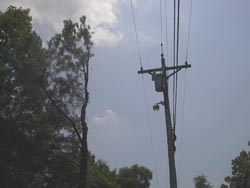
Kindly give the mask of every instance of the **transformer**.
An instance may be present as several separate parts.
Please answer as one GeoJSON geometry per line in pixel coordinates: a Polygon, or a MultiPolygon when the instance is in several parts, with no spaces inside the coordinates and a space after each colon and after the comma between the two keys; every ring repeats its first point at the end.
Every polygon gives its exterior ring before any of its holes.
{"type": "Polygon", "coordinates": [[[162,74],[158,74],[154,73],[153,75],[152,73],[152,81],[154,81],[155,85],[155,90],[158,92],[162,92],[163,90],[163,75],[162,74]]]}

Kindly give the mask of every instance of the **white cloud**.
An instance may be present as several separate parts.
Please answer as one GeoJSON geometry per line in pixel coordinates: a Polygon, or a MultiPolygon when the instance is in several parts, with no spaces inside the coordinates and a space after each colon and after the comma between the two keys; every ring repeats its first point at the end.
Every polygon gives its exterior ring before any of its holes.
{"type": "Polygon", "coordinates": [[[104,115],[99,116],[95,116],[93,119],[93,123],[99,125],[113,125],[119,122],[117,121],[120,119],[118,115],[116,113],[109,109],[106,109],[104,113],[102,114],[104,115]]]}
{"type": "MultiPolygon", "coordinates": [[[[30,8],[33,19],[36,23],[40,24],[49,23],[54,28],[55,32],[60,32],[63,25],[63,20],[67,19],[71,19],[77,21],[82,15],[86,15],[88,24],[89,24],[94,32],[93,38],[95,45],[100,46],[113,46],[120,42],[123,38],[123,34],[115,28],[118,23],[118,19],[115,13],[115,8],[119,1],[120,0],[90,0],[92,1],[84,0],[76,0],[72,1],[64,0],[45,0],[41,1],[25,0],[11,0],[9,1],[0,1],[0,6],[2,10],[5,10],[9,5],[20,6],[24,8],[30,8]]],[[[41,28],[41,26],[38,27],[41,28]]]]}
{"type": "Polygon", "coordinates": [[[97,27],[94,32],[95,33],[93,37],[94,37],[94,39],[95,43],[101,46],[114,46],[123,39],[123,34],[121,32],[113,33],[108,30],[101,27],[97,27]]]}

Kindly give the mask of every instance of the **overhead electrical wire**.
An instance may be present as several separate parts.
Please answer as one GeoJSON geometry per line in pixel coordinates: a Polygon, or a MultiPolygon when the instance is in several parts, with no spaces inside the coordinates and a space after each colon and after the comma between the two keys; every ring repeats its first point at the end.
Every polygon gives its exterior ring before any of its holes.
{"type": "Polygon", "coordinates": [[[166,55],[167,61],[166,66],[168,62],[168,53],[169,55],[168,50],[168,17],[167,4],[167,0],[165,0],[165,13],[166,25],[166,29],[165,27],[166,31],[166,36],[165,34],[166,38],[166,55]]]}
{"type": "MultiPolygon", "coordinates": [[[[166,42],[165,46],[166,52],[166,67],[168,64],[169,55],[168,46],[168,17],[167,4],[167,0],[163,1],[165,2],[165,7],[164,5],[165,11],[165,30],[166,32],[165,37],[166,41],[164,42],[166,42]]],[[[160,6],[161,14],[160,12],[161,22],[161,36],[163,31],[162,24],[163,20],[162,11],[162,1],[160,0],[160,6]]],[[[161,37],[161,52],[163,55],[163,37],[161,37]]],[[[167,167],[168,155],[168,150],[166,150],[166,165],[167,167]]],[[[167,187],[168,183],[168,178],[166,178],[166,183],[164,180],[164,187],[167,187]]],[[[169,176],[167,169],[166,171],[166,176],[169,176]]],[[[167,74],[168,74],[167,70],[166,73],[167,74]]],[[[167,133],[166,136],[167,138],[167,133]]],[[[167,143],[167,140],[166,141],[167,143]]]]}
{"type": "MultiPolygon", "coordinates": [[[[173,65],[174,67],[179,65],[179,54],[180,32],[180,0],[174,0],[174,11],[173,34],[173,65]]],[[[178,74],[176,71],[176,74],[173,74],[173,128],[173,132],[175,135],[176,123],[177,106],[178,90],[178,74]]],[[[145,87],[145,83],[143,74],[142,73],[143,87],[145,97],[146,107],[147,119],[150,136],[151,145],[154,159],[154,166],[156,175],[156,179],[158,188],[159,188],[158,176],[157,173],[156,165],[156,161],[153,143],[153,139],[152,139],[149,114],[148,101],[145,87]]],[[[136,38],[138,54],[139,58],[139,61],[142,71],[143,67],[139,42],[137,28],[135,18],[134,9],[133,5],[132,0],[130,0],[130,3],[132,12],[134,27],[136,38]]],[[[163,53],[163,29],[162,4],[162,0],[160,0],[160,30],[161,50],[162,55],[163,53]]],[[[189,19],[189,26],[187,36],[187,42],[185,62],[187,63],[189,48],[189,43],[191,23],[192,9],[192,0],[191,1],[191,3],[189,19]]],[[[168,22],[167,9],[167,0],[165,0],[166,22],[166,50],[168,54],[168,25],[167,20],[168,22]]],[[[184,94],[183,102],[182,117],[182,128],[183,130],[184,114],[185,97],[186,89],[186,71],[185,71],[184,94]]],[[[179,169],[179,173],[180,175],[181,168],[181,162],[180,162],[179,169]]],[[[180,152],[180,161],[181,161],[181,150],[180,152]]],[[[181,134],[181,143],[182,141],[182,132],[181,134]]],[[[182,151],[182,142],[180,148],[182,151]]],[[[179,179],[179,175],[178,180],[179,182],[179,179]]]]}
{"type": "MultiPolygon", "coordinates": [[[[176,36],[177,34],[176,45],[176,61],[175,65],[178,66],[179,64],[179,39],[180,37],[179,38],[180,23],[179,25],[180,21],[180,0],[178,0],[177,18],[177,32],[176,36]]],[[[178,72],[176,72],[175,81],[175,86],[174,84],[175,89],[174,104],[175,105],[174,108],[174,124],[173,128],[174,134],[176,129],[176,124],[177,118],[176,120],[177,112],[177,107],[178,91],[178,72]]]]}
{"type": "Polygon", "coordinates": [[[180,149],[179,162],[178,177],[178,182],[180,182],[181,173],[182,157],[182,151],[183,141],[183,137],[184,121],[185,108],[186,92],[186,70],[185,68],[184,84],[184,93],[183,97],[182,112],[181,128],[180,143],[180,149]]]}
{"type": "MultiPolygon", "coordinates": [[[[175,57],[176,59],[176,0],[174,0],[174,13],[173,28],[173,66],[177,65],[175,64],[176,62],[175,57]]],[[[172,114],[173,118],[172,117],[174,126],[175,124],[175,118],[174,120],[175,114],[175,86],[176,76],[174,73],[173,78],[173,88],[172,95],[173,99],[172,102],[173,100],[172,106],[173,104],[172,110],[173,110],[172,114]]]]}
{"type": "MultiPolygon", "coordinates": [[[[182,118],[181,133],[180,148],[179,165],[178,174],[179,174],[178,178],[178,182],[180,182],[181,173],[182,155],[183,139],[184,120],[185,114],[185,108],[186,92],[186,71],[185,69],[184,86],[184,92],[183,99],[182,114],[182,118]]],[[[191,26],[192,10],[192,0],[191,1],[189,17],[188,29],[187,40],[186,52],[185,63],[187,63],[188,59],[189,43],[190,34],[191,26]]]]}
{"type": "MultiPolygon", "coordinates": [[[[169,62],[168,63],[169,57],[168,42],[168,17],[167,4],[167,0],[165,0],[165,20],[166,18],[165,22],[166,26],[165,28],[166,32],[165,38],[166,36],[166,46],[165,44],[166,48],[166,61],[167,59],[166,63],[166,67],[167,66],[169,62]]],[[[168,155],[168,150],[166,150],[166,165],[167,167],[168,155]]],[[[169,181],[167,177],[166,179],[166,185],[163,186],[166,187],[168,186],[165,186],[169,184],[169,181]]],[[[164,171],[166,172],[166,176],[169,176],[168,170],[164,171]]],[[[165,73],[168,74],[168,72],[165,73]]]]}
{"type": "Polygon", "coordinates": [[[151,147],[153,153],[154,167],[156,175],[157,188],[159,188],[158,173],[156,166],[156,162],[155,151],[153,143],[153,140],[151,132],[152,132],[151,129],[151,122],[149,116],[149,107],[146,91],[144,78],[142,75],[144,95],[146,103],[146,110],[148,125],[149,133],[150,137],[151,147]]]}
{"type": "Polygon", "coordinates": [[[192,0],[191,1],[190,9],[189,20],[189,25],[187,37],[187,42],[186,51],[186,55],[185,62],[187,62],[189,49],[189,44],[190,34],[191,26],[192,12],[192,5],[193,7],[192,3],[193,5],[192,0]]]}
{"type": "MultiPolygon", "coordinates": [[[[163,45],[163,29],[162,24],[163,26],[162,22],[163,18],[162,20],[162,0],[160,0],[160,32],[161,46],[163,45]]],[[[161,47],[161,53],[163,53],[163,49],[161,47]]]]}
{"type": "Polygon", "coordinates": [[[132,0],[130,0],[130,2],[132,13],[133,20],[135,33],[136,35],[137,47],[139,58],[139,60],[141,68],[142,70],[143,65],[142,67],[142,62],[140,48],[139,42],[137,29],[135,20],[134,9],[133,5],[132,0]]]}
{"type": "MultiPolygon", "coordinates": [[[[176,66],[180,65],[179,64],[179,38],[180,24],[180,0],[178,0],[178,9],[177,24],[177,37],[176,44],[177,42],[176,51],[176,66]]],[[[176,74],[177,76],[177,73],[176,74]]]]}
{"type": "MultiPolygon", "coordinates": [[[[149,116],[149,108],[147,96],[146,91],[144,77],[142,73],[142,75],[143,87],[145,100],[146,104],[147,123],[149,131],[150,138],[151,144],[152,154],[153,152],[154,167],[156,175],[156,177],[157,187],[159,188],[158,174],[157,171],[156,164],[156,160],[154,148],[152,135],[151,132],[151,124],[149,116]]],[[[135,18],[134,12],[134,8],[133,5],[132,0],[130,0],[130,2],[133,18],[134,27],[136,36],[137,45],[138,53],[141,69],[143,69],[142,59],[141,56],[139,42],[137,30],[135,18]]]]}

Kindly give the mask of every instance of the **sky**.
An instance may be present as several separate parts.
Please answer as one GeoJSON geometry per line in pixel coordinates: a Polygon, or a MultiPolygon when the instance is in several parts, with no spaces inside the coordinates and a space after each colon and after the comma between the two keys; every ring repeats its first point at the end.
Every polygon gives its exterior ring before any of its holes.
{"type": "MultiPolygon", "coordinates": [[[[87,21],[94,32],[93,38],[95,45],[93,51],[95,55],[91,60],[90,83],[90,102],[88,108],[88,123],[89,129],[88,138],[89,150],[99,158],[105,160],[112,169],[136,164],[143,165],[151,169],[154,177],[151,183],[151,188],[169,188],[165,122],[163,107],[158,113],[152,110],[153,105],[163,99],[162,94],[154,91],[154,85],[149,74],[144,76],[145,89],[147,101],[145,97],[142,76],[137,74],[140,67],[131,9],[129,0],[76,0],[72,1],[60,0],[49,1],[15,0],[0,0],[0,10],[4,12],[9,5],[21,6],[25,8],[30,8],[33,19],[33,27],[42,38],[45,44],[48,39],[61,30],[63,19],[71,19],[77,21],[80,16],[87,15],[87,21]]],[[[192,64],[192,68],[179,72],[178,91],[177,122],[177,138],[176,165],[179,188],[194,188],[192,180],[196,175],[205,174],[211,183],[218,188],[223,181],[224,177],[231,174],[231,162],[243,149],[249,151],[248,141],[250,137],[250,98],[250,36],[249,12],[250,2],[246,0],[239,1],[233,0],[193,0],[192,17],[189,43],[188,63],[192,64]]],[[[160,66],[160,59],[161,27],[163,36],[164,54],[169,65],[173,63],[173,0],[167,0],[167,21],[166,17],[165,0],[162,0],[162,28],[160,22],[160,0],[133,0],[135,16],[143,68],[155,68],[160,66]]],[[[181,1],[180,24],[180,64],[184,64],[186,55],[188,23],[191,0],[181,1]]],[[[170,92],[170,101],[172,97],[170,92]]]]}

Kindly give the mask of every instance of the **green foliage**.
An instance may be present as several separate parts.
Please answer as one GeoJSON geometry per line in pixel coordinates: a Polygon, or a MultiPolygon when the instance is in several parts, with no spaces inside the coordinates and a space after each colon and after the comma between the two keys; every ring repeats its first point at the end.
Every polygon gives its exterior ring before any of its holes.
{"type": "Polygon", "coordinates": [[[115,170],[110,170],[106,162],[101,160],[95,161],[95,160],[94,156],[90,156],[88,164],[89,166],[87,186],[89,188],[143,188],[149,188],[150,184],[150,180],[152,179],[152,172],[148,169],[142,166],[134,165],[133,166],[129,168],[127,167],[119,169],[118,172],[115,170]]]}
{"type": "Polygon", "coordinates": [[[65,20],[63,29],[61,33],[57,34],[49,41],[48,46],[49,57],[48,62],[48,68],[46,72],[47,79],[49,83],[47,87],[43,86],[44,91],[48,97],[51,103],[54,107],[65,119],[68,123],[63,127],[67,134],[73,141],[70,149],[78,157],[79,163],[79,170],[78,181],[79,187],[86,187],[88,153],[87,136],[88,129],[87,125],[86,116],[87,107],[89,100],[88,82],[89,80],[89,65],[90,59],[93,55],[91,51],[93,44],[91,40],[91,35],[90,28],[86,23],[86,17],[84,16],[80,18],[80,23],[74,23],[70,20],[65,20]]]}
{"type": "Polygon", "coordinates": [[[44,58],[45,54],[41,47],[41,41],[37,34],[32,30],[31,21],[29,14],[29,10],[19,9],[10,6],[5,13],[0,13],[0,65],[0,82],[1,86],[0,93],[1,96],[0,101],[0,156],[1,157],[0,164],[0,187],[33,187],[31,186],[41,187],[43,183],[39,180],[45,180],[46,177],[36,172],[45,172],[44,159],[39,156],[47,143],[46,139],[40,136],[49,129],[47,126],[41,127],[40,121],[46,113],[42,108],[44,100],[44,96],[40,94],[41,91],[37,85],[38,80],[36,76],[40,70],[40,63],[44,58]],[[31,178],[35,181],[30,183],[31,178]],[[37,144],[41,144],[39,149],[37,144]]]}
{"type": "Polygon", "coordinates": [[[89,60],[92,55],[91,51],[93,44],[91,41],[90,27],[86,25],[86,17],[82,17],[80,20],[80,24],[74,23],[70,20],[64,20],[64,27],[61,33],[56,35],[50,40],[48,44],[49,48],[49,67],[48,71],[49,87],[48,89],[53,99],[59,107],[73,119],[76,123],[80,125],[80,117],[82,105],[86,102],[88,102],[88,95],[86,95],[88,83],[89,65],[89,60]]]}
{"type": "Polygon", "coordinates": [[[250,152],[242,151],[239,156],[232,160],[232,176],[229,176],[225,178],[225,180],[228,185],[229,186],[223,185],[221,186],[232,188],[250,188],[250,152]]]}
{"type": "Polygon", "coordinates": [[[195,187],[196,188],[212,188],[212,186],[208,181],[206,176],[202,174],[203,175],[200,175],[194,178],[193,180],[195,187]]]}
{"type": "MultiPolygon", "coordinates": [[[[41,47],[42,43],[38,35],[32,30],[31,23],[31,18],[29,15],[29,10],[18,9],[14,7],[9,7],[5,13],[0,13],[0,26],[1,30],[0,35],[0,68],[1,73],[0,75],[1,91],[0,89],[1,94],[0,107],[4,107],[6,111],[9,103],[15,104],[18,108],[14,109],[21,111],[21,106],[17,101],[21,101],[17,98],[23,96],[21,95],[26,95],[27,97],[20,99],[23,101],[28,102],[31,104],[36,101],[36,99],[40,94],[39,88],[35,85],[41,80],[38,79],[43,69],[43,63],[40,62],[45,60],[46,55],[44,51],[41,47]]],[[[13,110],[9,115],[16,115],[13,110]]]]}
{"type": "Polygon", "coordinates": [[[107,163],[101,160],[95,161],[94,157],[92,155],[89,159],[88,164],[87,188],[118,188],[119,186],[116,181],[116,171],[110,171],[109,167],[108,167],[107,163]]]}
{"type": "Polygon", "coordinates": [[[150,185],[150,181],[152,178],[152,172],[148,169],[144,167],[141,167],[137,165],[134,165],[130,168],[126,168],[128,167],[122,168],[120,169],[118,175],[117,180],[119,184],[120,184],[122,188],[127,188],[131,187],[138,188],[148,188],[150,185]]]}
{"type": "MultiPolygon", "coordinates": [[[[1,83],[0,92],[1,97],[0,100],[0,187],[26,188],[33,187],[43,187],[48,186],[55,182],[66,185],[61,187],[67,187],[70,182],[73,186],[75,181],[70,181],[63,172],[62,169],[73,169],[72,162],[66,162],[69,158],[68,145],[72,143],[68,138],[61,134],[62,129],[65,124],[65,120],[54,108],[48,100],[40,85],[47,86],[47,81],[43,74],[47,67],[47,50],[42,48],[42,42],[40,38],[32,29],[31,19],[28,9],[17,8],[10,6],[5,13],[0,13],[0,85],[1,83]]],[[[68,171],[71,175],[75,171],[75,167],[74,170],[68,171]]]]}
{"type": "Polygon", "coordinates": [[[142,188],[148,188],[153,174],[146,168],[135,165],[130,168],[120,169],[118,174],[115,170],[110,170],[107,164],[102,160],[95,161],[94,156],[88,158],[87,141],[86,109],[89,99],[88,87],[89,59],[93,56],[90,27],[86,25],[86,17],[80,18],[80,23],[74,23],[70,20],[65,21],[63,30],[49,41],[47,50],[43,48],[41,39],[32,29],[31,18],[29,10],[10,6],[5,13],[0,11],[0,96],[0,188],[69,188],[84,187],[78,182],[86,176],[87,170],[84,166],[88,162],[87,188],[124,188],[130,185],[142,188]]]}
{"type": "Polygon", "coordinates": [[[220,188],[228,188],[228,186],[224,184],[221,184],[220,188]]]}

